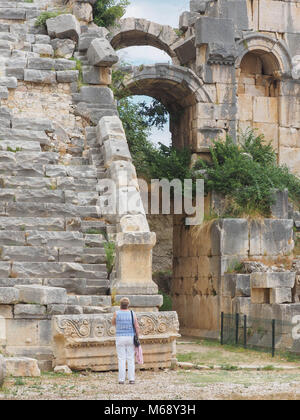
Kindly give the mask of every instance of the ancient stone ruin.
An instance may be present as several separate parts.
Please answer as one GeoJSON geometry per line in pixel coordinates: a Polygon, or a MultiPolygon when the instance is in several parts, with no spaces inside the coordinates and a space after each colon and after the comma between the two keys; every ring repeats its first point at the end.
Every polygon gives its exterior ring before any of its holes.
{"type": "MultiPolygon", "coordinates": [[[[294,245],[294,226],[299,227],[300,215],[289,208],[286,193],[279,194],[272,219],[251,222],[246,219],[220,219],[207,228],[200,229],[196,237],[185,227],[182,215],[173,217],[173,269],[172,292],[174,312],[158,312],[162,299],[152,278],[152,252],[157,236],[150,231],[140,196],[136,173],[110,85],[112,68],[118,61],[115,49],[136,45],[150,45],[166,52],[173,63],[128,68],[124,86],[129,94],[149,95],[161,101],[170,112],[172,140],[176,147],[189,146],[195,155],[207,157],[212,139],[223,138],[229,133],[236,139],[238,130],[251,126],[261,130],[276,149],[279,163],[285,163],[299,175],[300,147],[300,9],[298,1],[262,0],[191,0],[190,10],[180,16],[178,30],[143,19],[127,18],[110,30],[96,26],[93,22],[92,6],[95,0],[54,1],[50,0],[20,1],[0,0],[0,157],[1,161],[0,218],[0,349],[7,358],[7,371],[38,375],[38,369],[47,370],[59,365],[67,365],[73,369],[111,370],[116,368],[112,314],[121,296],[129,296],[140,322],[145,356],[145,367],[168,367],[174,362],[176,337],[181,333],[187,335],[218,338],[221,312],[253,315],[257,317],[287,319],[300,312],[297,271],[257,270],[251,266],[248,274],[227,274],[232,261],[252,258],[258,265],[266,258],[271,262],[292,252],[294,245]],[[109,205],[108,180],[116,182],[119,212],[109,215],[104,211],[109,205]],[[108,266],[104,246],[111,242],[116,245],[116,266],[111,273],[108,266]],[[44,25],[36,26],[36,20],[44,11],[61,11],[60,15],[47,19],[44,25]],[[133,212],[121,210],[132,194],[142,204],[133,212]]],[[[217,197],[211,196],[206,204],[217,210],[221,205],[217,197]]],[[[0,386],[2,381],[4,361],[0,355],[0,386]]],[[[285,346],[296,347],[291,337],[286,337],[285,346]]]]}

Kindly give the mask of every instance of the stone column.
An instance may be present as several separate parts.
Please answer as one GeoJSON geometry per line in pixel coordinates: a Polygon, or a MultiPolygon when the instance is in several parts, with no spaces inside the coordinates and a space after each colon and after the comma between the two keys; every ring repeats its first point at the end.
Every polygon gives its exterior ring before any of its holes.
{"type": "Polygon", "coordinates": [[[157,295],[158,289],[157,285],[152,281],[152,250],[156,241],[156,236],[154,232],[138,232],[126,233],[122,232],[117,234],[116,245],[117,252],[116,259],[116,276],[112,286],[112,295],[117,303],[122,296],[127,296],[131,301],[131,306],[140,309],[150,308],[154,310],[162,304],[162,296],[157,295]]]}

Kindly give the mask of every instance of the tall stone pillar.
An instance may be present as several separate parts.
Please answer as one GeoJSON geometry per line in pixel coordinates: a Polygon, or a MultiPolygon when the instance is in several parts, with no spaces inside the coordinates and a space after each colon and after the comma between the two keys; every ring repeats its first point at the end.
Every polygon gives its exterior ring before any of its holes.
{"type": "Polygon", "coordinates": [[[123,296],[128,296],[131,302],[131,306],[138,310],[152,310],[156,311],[162,304],[162,296],[157,295],[158,289],[157,285],[152,281],[152,249],[156,242],[156,234],[153,232],[122,232],[117,234],[116,245],[116,276],[112,286],[112,297],[116,304],[123,296]]]}

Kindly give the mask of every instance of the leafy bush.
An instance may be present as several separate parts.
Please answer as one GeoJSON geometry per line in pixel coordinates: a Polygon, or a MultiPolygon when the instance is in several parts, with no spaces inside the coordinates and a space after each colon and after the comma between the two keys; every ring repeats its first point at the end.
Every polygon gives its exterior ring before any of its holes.
{"type": "Polygon", "coordinates": [[[227,201],[226,207],[224,215],[230,215],[234,217],[238,217],[244,214],[250,215],[253,214],[264,216],[269,216],[271,206],[274,202],[274,189],[283,190],[287,188],[289,192],[289,198],[299,206],[300,200],[300,180],[290,172],[286,165],[278,166],[276,162],[276,154],[270,143],[265,143],[263,135],[257,135],[255,131],[249,129],[239,137],[239,145],[235,144],[232,139],[228,136],[225,142],[215,141],[210,149],[211,155],[211,162],[204,161],[203,159],[199,159],[195,165],[195,169],[201,169],[205,172],[197,176],[205,179],[205,192],[214,191],[226,197],[227,201]]]}
{"type": "Polygon", "coordinates": [[[125,14],[126,8],[130,3],[129,0],[97,0],[93,7],[94,23],[101,27],[109,27],[115,25],[116,21],[120,19],[125,14]]]}
{"type": "Polygon", "coordinates": [[[148,182],[152,179],[160,179],[165,178],[169,180],[175,179],[179,179],[183,180],[191,177],[190,167],[191,153],[189,149],[178,150],[172,146],[168,147],[160,143],[156,147],[148,138],[150,134],[150,128],[155,117],[151,112],[150,118],[146,112],[141,112],[141,104],[135,103],[128,98],[119,99],[118,108],[119,114],[122,121],[135,167],[139,176],[145,178],[148,182]]]}

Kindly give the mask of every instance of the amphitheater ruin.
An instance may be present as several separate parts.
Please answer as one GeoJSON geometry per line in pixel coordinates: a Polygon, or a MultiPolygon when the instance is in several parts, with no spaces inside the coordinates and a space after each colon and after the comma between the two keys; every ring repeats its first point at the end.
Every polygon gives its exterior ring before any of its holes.
{"type": "MultiPolygon", "coordinates": [[[[176,339],[180,335],[219,338],[221,312],[243,314],[257,318],[289,320],[300,313],[300,269],[244,274],[228,274],[228,268],[234,260],[271,261],[291,254],[300,224],[300,214],[289,207],[286,193],[279,193],[271,219],[252,221],[245,219],[217,219],[209,229],[202,228],[196,238],[184,223],[185,215],[173,215],[173,275],[171,289],[173,312],[158,311],[163,301],[152,278],[152,251],[156,241],[156,233],[151,231],[142,205],[134,212],[121,212],[107,216],[104,210],[109,201],[107,180],[116,182],[118,202],[124,203],[131,194],[140,197],[136,173],[110,85],[113,66],[118,62],[116,50],[132,46],[148,45],[160,49],[168,54],[172,63],[128,68],[123,87],[132,95],[147,95],[159,100],[169,111],[173,146],[180,148],[188,146],[195,156],[208,157],[212,140],[230,135],[235,139],[239,130],[248,127],[259,128],[273,144],[279,164],[285,163],[296,174],[300,174],[300,0],[190,0],[190,10],[180,15],[178,29],[135,17],[122,19],[111,31],[93,24],[92,6],[96,0],[63,0],[0,1],[0,248],[0,349],[5,357],[0,356],[0,384],[6,367],[9,373],[38,374],[39,370],[50,370],[57,366],[66,365],[75,370],[91,369],[97,371],[114,370],[117,366],[114,348],[114,330],[111,325],[112,314],[121,296],[128,295],[138,315],[145,358],[145,368],[169,367],[176,362],[176,339]],[[114,241],[116,248],[116,268],[108,276],[104,246],[107,241],[114,241]],[[46,10],[64,10],[62,14],[47,20],[45,26],[35,26],[36,19],[46,10]],[[81,70],[75,67],[80,60],[81,70]]],[[[300,353],[299,344],[287,330],[281,337],[278,345],[300,353]]],[[[219,204],[216,196],[206,198],[206,206],[217,209],[219,204]]]]}

